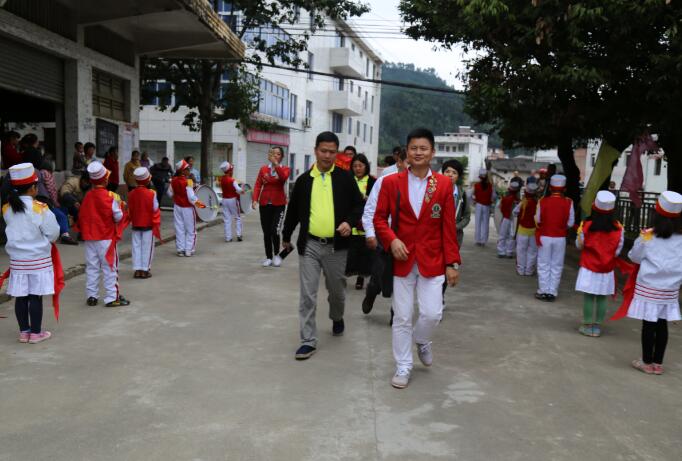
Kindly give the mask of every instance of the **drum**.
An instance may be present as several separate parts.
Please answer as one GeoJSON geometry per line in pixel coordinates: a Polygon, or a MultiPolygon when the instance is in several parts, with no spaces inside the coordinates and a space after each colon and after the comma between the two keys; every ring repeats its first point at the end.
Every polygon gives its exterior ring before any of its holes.
{"type": "Polygon", "coordinates": [[[252,208],[253,192],[252,187],[248,184],[242,184],[242,188],[245,193],[240,195],[239,202],[241,212],[246,215],[250,214],[253,210],[252,208]]]}
{"type": "Polygon", "coordinates": [[[205,208],[200,208],[195,206],[197,217],[204,222],[211,222],[217,218],[220,206],[218,196],[212,189],[205,185],[201,185],[195,189],[195,194],[199,200],[207,207],[205,208]]]}

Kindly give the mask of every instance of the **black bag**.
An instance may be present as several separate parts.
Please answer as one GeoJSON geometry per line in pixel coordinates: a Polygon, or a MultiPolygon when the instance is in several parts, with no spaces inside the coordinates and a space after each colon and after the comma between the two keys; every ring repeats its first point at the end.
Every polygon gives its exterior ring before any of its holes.
{"type": "MultiPolygon", "coordinates": [[[[381,279],[381,286],[382,296],[386,298],[391,298],[393,291],[393,283],[394,273],[393,275],[394,260],[390,248],[388,248],[380,255],[383,263],[383,271],[381,279]]],[[[397,232],[398,228],[400,196],[400,191],[398,191],[395,210],[395,214],[391,226],[394,232],[397,232]]]]}

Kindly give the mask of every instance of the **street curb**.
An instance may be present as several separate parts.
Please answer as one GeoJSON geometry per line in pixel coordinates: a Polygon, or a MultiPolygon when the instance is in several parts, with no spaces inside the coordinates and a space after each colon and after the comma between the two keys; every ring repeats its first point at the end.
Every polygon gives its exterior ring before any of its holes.
{"type": "MultiPolygon", "coordinates": [[[[64,269],[64,279],[66,281],[83,274],[85,271],[85,264],[83,263],[64,269]]],[[[197,233],[203,230],[217,225],[223,221],[219,219],[217,219],[208,223],[202,223],[197,226],[197,233]]],[[[166,237],[159,241],[155,241],[155,248],[161,245],[175,240],[175,234],[166,237]]],[[[132,250],[127,250],[119,253],[119,261],[129,259],[132,255],[132,250]]],[[[12,299],[12,297],[3,292],[0,296],[0,305],[12,299]]]]}

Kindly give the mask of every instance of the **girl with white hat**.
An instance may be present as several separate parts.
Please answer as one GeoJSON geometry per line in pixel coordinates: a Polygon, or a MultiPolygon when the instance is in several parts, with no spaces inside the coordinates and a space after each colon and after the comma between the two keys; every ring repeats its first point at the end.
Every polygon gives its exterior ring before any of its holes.
{"type": "Polygon", "coordinates": [[[494,187],[490,182],[488,178],[488,171],[484,168],[479,169],[479,177],[480,181],[474,184],[472,199],[475,203],[475,235],[474,239],[477,246],[484,246],[488,240],[489,231],[490,213],[493,203],[496,201],[497,197],[494,187]]]}
{"type": "Polygon", "coordinates": [[[239,195],[245,193],[241,186],[233,176],[234,166],[226,161],[220,165],[220,169],[224,172],[224,176],[221,178],[220,183],[222,191],[222,199],[221,203],[224,225],[224,234],[226,242],[232,242],[232,222],[236,221],[236,227],[237,241],[242,242],[242,227],[241,214],[239,206],[239,195]]]}
{"type": "Polygon", "coordinates": [[[536,225],[535,220],[537,201],[538,185],[534,182],[527,182],[524,192],[524,197],[520,203],[514,208],[513,213],[517,216],[516,241],[516,259],[517,273],[522,276],[531,276],[535,273],[537,258],[537,246],[535,240],[536,225]]]}
{"type": "Polygon", "coordinates": [[[519,202],[519,195],[520,183],[516,182],[510,182],[507,194],[500,200],[500,209],[503,217],[500,225],[497,246],[497,253],[499,258],[513,258],[515,243],[515,230],[513,224],[513,220],[512,216],[513,210],[519,202]]]}
{"type": "Polygon", "coordinates": [[[50,338],[52,333],[41,328],[43,312],[42,296],[55,294],[55,288],[60,288],[55,281],[55,268],[52,256],[53,248],[51,244],[60,236],[59,226],[54,215],[46,204],[36,201],[38,177],[32,164],[22,163],[9,168],[10,188],[8,198],[9,203],[3,206],[2,213],[6,223],[7,242],[5,248],[10,258],[10,270],[2,276],[2,281],[9,276],[7,294],[15,298],[15,311],[20,330],[19,343],[38,343],[50,338]]]}
{"type": "Polygon", "coordinates": [[[130,218],[132,226],[132,254],[134,278],[142,279],[151,278],[151,268],[154,252],[154,237],[161,239],[160,231],[161,217],[157,193],[149,187],[151,180],[151,176],[147,167],[138,167],[133,172],[137,185],[128,195],[128,203],[130,218]]]}
{"type": "Polygon", "coordinates": [[[584,293],[583,323],[579,330],[582,335],[593,337],[601,336],[601,326],[606,313],[606,296],[615,294],[615,282],[614,273],[617,257],[622,249],[624,241],[624,229],[614,216],[616,197],[613,193],[606,191],[600,191],[597,195],[592,208],[592,215],[583,222],[578,232],[576,243],[577,248],[582,250],[579,271],[576,284],[576,290],[584,293]],[[595,320],[594,310],[595,304],[597,312],[595,320]]]}
{"type": "Polygon", "coordinates": [[[176,246],[177,256],[184,257],[182,256],[190,257],[194,255],[196,248],[196,241],[197,237],[196,224],[195,204],[201,204],[194,192],[194,183],[190,176],[191,165],[186,160],[180,160],[176,165],[176,172],[167,191],[167,195],[173,199],[174,203],[174,224],[176,235],[176,246]]]}
{"type": "Polygon", "coordinates": [[[643,231],[636,241],[628,256],[632,262],[639,264],[634,291],[634,295],[629,305],[627,317],[642,320],[642,357],[632,362],[633,367],[647,374],[663,374],[662,364],[668,340],[667,321],[681,321],[679,301],[679,293],[682,282],[682,202],[682,195],[671,191],[666,191],[659,196],[653,220],[653,228],[643,231]]]}

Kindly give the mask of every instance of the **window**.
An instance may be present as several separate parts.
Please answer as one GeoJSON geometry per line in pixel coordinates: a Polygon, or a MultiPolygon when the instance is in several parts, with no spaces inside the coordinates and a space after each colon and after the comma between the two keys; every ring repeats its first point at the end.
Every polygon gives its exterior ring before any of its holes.
{"type": "MultiPolygon", "coordinates": [[[[308,69],[311,71],[315,70],[314,69],[314,54],[310,52],[308,52],[308,69]]],[[[313,75],[312,73],[308,73],[308,80],[313,80],[313,75]]]]}
{"type": "Polygon", "coordinates": [[[310,121],[312,116],[312,101],[308,100],[306,100],[305,117],[308,121],[310,121]]]}
{"type": "Polygon", "coordinates": [[[363,142],[366,142],[367,140],[367,123],[363,124],[363,142]]]}
{"type": "Polygon", "coordinates": [[[376,64],[375,62],[372,66],[373,69],[372,74],[375,77],[373,78],[378,78],[378,75],[376,69],[376,64]]]}
{"type": "MultiPolygon", "coordinates": [[[[289,166],[292,172],[295,170],[296,162],[296,154],[294,153],[290,153],[289,156],[289,166]]],[[[294,181],[295,174],[290,174],[289,179],[289,181],[294,181]]]]}
{"type": "Polygon", "coordinates": [[[363,109],[365,109],[365,111],[368,107],[368,93],[369,92],[365,91],[365,95],[363,103],[363,109]]]}
{"type": "Polygon", "coordinates": [[[345,47],[345,37],[342,32],[341,32],[337,30],[336,33],[336,47],[340,47],[341,48],[345,47]]]}
{"type": "Polygon", "coordinates": [[[446,146],[446,152],[450,152],[450,146],[448,146],[450,145],[446,146]]]}
{"type": "Polygon", "coordinates": [[[291,104],[290,93],[288,89],[264,79],[260,79],[260,95],[258,111],[259,113],[279,118],[285,120],[290,120],[290,110],[291,104]]]}
{"type": "Polygon", "coordinates": [[[304,157],[304,170],[306,171],[310,169],[311,165],[311,155],[307,154],[304,157]]]}
{"type": "Polygon", "coordinates": [[[363,52],[361,49],[359,53],[361,60],[364,56],[363,52]]]}
{"type": "Polygon", "coordinates": [[[168,82],[147,82],[144,86],[141,93],[141,105],[149,105],[160,106],[162,102],[164,105],[169,106],[172,104],[171,84],[168,82]],[[168,92],[160,96],[157,94],[161,92],[168,92]],[[147,92],[151,93],[153,94],[148,94],[147,92]]]}
{"type": "Polygon", "coordinates": [[[661,175],[662,167],[662,160],[661,158],[657,158],[655,162],[654,174],[655,176],[659,176],[661,175]]]}
{"type": "Polygon", "coordinates": [[[366,71],[365,73],[366,77],[369,77],[370,61],[368,57],[366,60],[366,71]]]}
{"type": "Polygon", "coordinates": [[[591,166],[594,167],[596,163],[596,156],[597,155],[593,154],[591,156],[591,166]]]}
{"type": "Polygon", "coordinates": [[[339,91],[343,91],[345,87],[345,79],[340,76],[336,76],[338,77],[334,77],[333,83],[333,87],[339,91]]]}
{"type": "Polygon", "coordinates": [[[358,92],[358,97],[361,97],[362,95],[362,90],[360,85],[358,85],[358,89],[357,94],[358,92]]]}
{"type": "Polygon", "coordinates": [[[354,43],[351,43],[351,47],[352,51],[355,51],[356,47],[354,43]]]}
{"type": "Polygon", "coordinates": [[[348,120],[348,126],[347,131],[349,135],[352,135],[352,130],[353,122],[352,117],[349,117],[348,120]]]}
{"type": "Polygon", "coordinates": [[[297,116],[297,95],[292,93],[290,95],[290,100],[289,102],[290,106],[289,110],[290,116],[290,122],[296,122],[297,116]]]}
{"type": "Polygon", "coordinates": [[[369,142],[371,145],[373,141],[373,127],[370,127],[370,131],[369,142]]]}
{"type": "Polygon", "coordinates": [[[444,151],[444,145],[442,144],[438,144],[438,150],[440,151],[444,151]]]}
{"type": "Polygon", "coordinates": [[[374,94],[371,98],[371,110],[372,114],[374,111],[374,107],[375,97],[374,94]]]}
{"type": "Polygon", "coordinates": [[[343,131],[343,115],[335,112],[332,112],[332,131],[335,133],[342,133],[343,131]]]}
{"type": "Polygon", "coordinates": [[[351,79],[350,84],[350,93],[352,94],[354,90],[354,83],[351,79]]]}
{"type": "Polygon", "coordinates": [[[356,124],[356,136],[360,136],[360,128],[361,124],[360,121],[357,121],[356,124]]]}
{"type": "Polygon", "coordinates": [[[129,120],[126,104],[126,80],[107,74],[96,69],[92,69],[92,93],[93,115],[109,118],[115,120],[129,120]]]}

